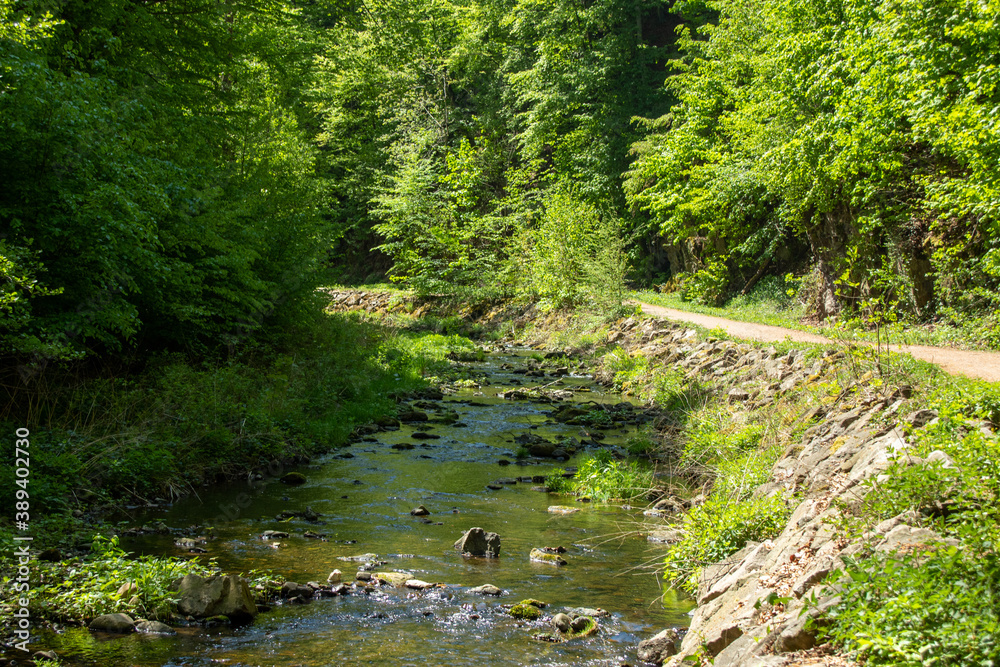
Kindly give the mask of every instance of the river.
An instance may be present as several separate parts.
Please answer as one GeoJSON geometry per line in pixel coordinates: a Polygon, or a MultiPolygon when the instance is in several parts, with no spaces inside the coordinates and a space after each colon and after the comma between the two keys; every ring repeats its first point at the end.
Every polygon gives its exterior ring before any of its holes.
{"type": "MultiPolygon", "coordinates": [[[[181,627],[175,637],[102,637],[77,628],[44,639],[70,663],[115,667],[127,665],[243,665],[247,666],[382,665],[550,665],[616,666],[636,663],[635,644],[668,626],[686,626],[692,603],[665,591],[653,570],[664,549],[647,541],[644,533],[662,525],[662,520],[643,516],[644,502],[629,506],[584,503],[538,490],[528,478],[544,475],[557,466],[570,467],[595,447],[583,448],[568,462],[515,458],[515,437],[531,432],[546,439],[583,438],[580,428],[551,420],[552,403],[502,399],[496,394],[513,386],[550,385],[552,377],[525,378],[526,351],[509,350],[471,365],[483,384],[446,395],[443,400],[419,403],[432,420],[378,433],[300,469],[308,481],[295,487],[272,481],[234,484],[204,490],[169,506],[134,517],[136,524],[164,523],[172,527],[213,526],[206,553],[226,572],[268,568],[291,582],[325,581],[332,570],[340,569],[349,583],[360,565],[341,559],[371,552],[380,556],[379,571],[400,571],[443,586],[420,592],[388,586],[299,605],[278,605],[245,628],[181,627]],[[532,636],[551,630],[548,616],[574,606],[605,609],[597,635],[558,643],[539,641],[532,636]],[[499,558],[464,558],[452,544],[474,525],[501,535],[499,558]],[[503,606],[531,597],[547,603],[542,620],[531,622],[510,618],[503,606]],[[565,546],[564,567],[528,561],[531,548],[565,546]],[[308,508],[321,515],[318,522],[276,520],[278,512],[308,508]],[[467,590],[488,582],[506,591],[501,598],[481,597],[467,590]],[[581,510],[567,515],[549,513],[551,505],[571,505],[581,510]],[[288,531],[288,539],[262,540],[264,530],[288,531]],[[447,424],[434,417],[457,412],[457,423],[447,424]],[[409,513],[420,504],[431,513],[423,519],[409,513]],[[302,537],[307,530],[325,536],[317,540],[302,537]],[[415,431],[436,437],[414,440],[415,431]]],[[[619,403],[623,398],[606,392],[587,375],[569,375],[551,387],[574,392],[570,402],[619,403]]],[[[144,535],[122,541],[131,552],[181,555],[171,536],[144,535]]],[[[603,446],[620,447],[636,425],[604,430],[603,446]]]]}

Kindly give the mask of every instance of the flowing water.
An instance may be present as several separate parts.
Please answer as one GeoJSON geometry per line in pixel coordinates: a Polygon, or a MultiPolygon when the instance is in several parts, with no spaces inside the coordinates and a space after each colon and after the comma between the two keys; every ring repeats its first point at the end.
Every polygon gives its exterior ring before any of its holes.
{"type": "MultiPolygon", "coordinates": [[[[488,383],[480,389],[463,390],[437,402],[438,412],[457,411],[458,424],[431,423],[402,426],[398,431],[383,432],[301,470],[309,481],[297,488],[270,481],[216,488],[139,518],[147,524],[161,520],[169,526],[214,525],[208,552],[226,572],[267,568],[294,582],[325,581],[332,569],[340,569],[349,583],[359,566],[340,558],[373,552],[387,563],[376,570],[406,572],[418,579],[447,585],[423,592],[389,587],[297,605],[279,605],[245,628],[180,628],[177,637],[97,637],[82,629],[48,637],[47,643],[76,663],[100,665],[310,665],[615,665],[635,662],[635,644],[665,627],[686,625],[691,603],[663,593],[653,569],[664,548],[647,542],[642,532],[662,523],[642,516],[643,507],[573,503],[574,498],[532,490],[533,483],[502,484],[499,491],[486,486],[505,478],[526,478],[577,463],[542,461],[497,465],[502,458],[514,462],[514,437],[530,432],[551,440],[564,436],[580,437],[580,427],[557,423],[548,417],[552,404],[502,400],[496,394],[513,383],[548,384],[554,380],[511,375],[510,365],[524,367],[525,358],[510,351],[474,365],[488,383]],[[532,635],[551,630],[547,621],[517,621],[500,606],[532,597],[547,603],[546,616],[575,606],[606,609],[598,635],[559,643],[539,642],[532,635]],[[500,558],[467,558],[456,552],[452,543],[474,525],[501,535],[500,558]],[[529,562],[528,551],[541,546],[565,546],[565,567],[529,562]],[[318,524],[299,519],[279,523],[278,512],[308,508],[323,515],[318,524]],[[506,591],[501,598],[485,598],[466,591],[488,582],[506,591]],[[582,510],[566,516],[547,512],[549,505],[573,504],[582,510]],[[264,530],[284,530],[292,536],[272,542],[259,539],[264,530]],[[429,523],[409,514],[419,504],[430,510],[429,523]],[[440,438],[417,441],[410,436],[418,429],[440,438]],[[309,530],[325,535],[325,540],[302,537],[309,530]],[[392,449],[396,443],[413,443],[413,450],[392,449]]],[[[619,403],[587,377],[562,378],[559,388],[574,390],[575,402],[619,403]]],[[[143,536],[122,543],[127,550],[139,553],[179,554],[171,536],[143,536]]],[[[603,445],[622,445],[626,430],[606,430],[603,445]]]]}

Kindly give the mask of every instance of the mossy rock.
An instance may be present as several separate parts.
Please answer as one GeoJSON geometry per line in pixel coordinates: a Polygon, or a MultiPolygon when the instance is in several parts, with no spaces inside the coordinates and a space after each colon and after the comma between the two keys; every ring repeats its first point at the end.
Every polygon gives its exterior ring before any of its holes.
{"type": "Polygon", "coordinates": [[[515,618],[525,620],[536,620],[541,617],[541,612],[538,607],[532,605],[525,602],[522,602],[512,606],[508,613],[515,618]]]}
{"type": "Polygon", "coordinates": [[[548,553],[534,547],[529,554],[529,559],[533,562],[545,563],[556,566],[563,566],[567,564],[567,561],[559,556],[558,554],[548,553]]]}
{"type": "Polygon", "coordinates": [[[579,616],[573,619],[570,631],[565,633],[566,638],[576,638],[589,636],[598,632],[598,624],[592,617],[586,616],[579,616]]]}
{"type": "Polygon", "coordinates": [[[407,580],[412,579],[412,575],[396,572],[377,572],[373,574],[373,578],[374,578],[397,587],[404,586],[407,580]]]}
{"type": "Polygon", "coordinates": [[[301,485],[306,483],[307,479],[302,473],[296,472],[290,472],[280,477],[280,482],[291,485],[301,485]]]}

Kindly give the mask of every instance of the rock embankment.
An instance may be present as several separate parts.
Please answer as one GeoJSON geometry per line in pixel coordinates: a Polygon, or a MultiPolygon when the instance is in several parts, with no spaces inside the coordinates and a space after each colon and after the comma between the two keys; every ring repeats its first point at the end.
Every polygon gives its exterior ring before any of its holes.
{"type": "MultiPolygon", "coordinates": [[[[816,657],[814,626],[822,621],[823,612],[837,602],[836,590],[823,582],[827,575],[844,566],[844,559],[863,551],[904,552],[944,542],[935,532],[915,526],[917,517],[901,515],[880,523],[861,536],[850,540],[836,527],[843,524],[841,515],[859,507],[871,487],[865,483],[881,474],[896,460],[920,466],[936,461],[950,465],[944,452],[935,452],[925,459],[909,456],[904,423],[919,425],[934,417],[933,413],[908,409],[909,389],[891,390],[869,385],[863,374],[836,395],[811,405],[805,400],[795,424],[806,427],[800,439],[790,443],[771,471],[770,479],[753,491],[755,497],[779,495],[795,505],[783,531],[776,538],[748,545],[727,559],[703,569],[697,593],[697,606],[687,633],[675,643],[672,628],[640,645],[640,656],[651,663],[679,666],[692,655],[717,667],[754,667],[801,664],[846,664],[836,656],[816,657]]],[[[687,378],[707,384],[715,396],[748,410],[763,409],[790,392],[804,392],[818,383],[830,382],[844,353],[834,349],[778,351],[725,340],[700,340],[695,331],[667,321],[628,319],[612,330],[608,338],[635,355],[642,355],[683,370],[687,378]]]]}
{"type": "Polygon", "coordinates": [[[346,289],[328,289],[324,291],[330,300],[329,310],[341,312],[355,310],[363,310],[375,314],[399,313],[412,311],[414,307],[414,300],[412,296],[402,295],[386,292],[366,291],[346,289]]]}

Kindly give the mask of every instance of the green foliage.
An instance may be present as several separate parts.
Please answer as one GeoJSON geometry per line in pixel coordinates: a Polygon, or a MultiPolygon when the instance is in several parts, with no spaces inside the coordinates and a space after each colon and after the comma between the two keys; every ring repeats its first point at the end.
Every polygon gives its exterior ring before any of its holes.
{"type": "Polygon", "coordinates": [[[637,461],[616,461],[610,451],[602,449],[581,461],[572,487],[576,493],[600,502],[608,502],[612,500],[634,500],[647,497],[655,487],[652,471],[637,461]]]}
{"type": "Polygon", "coordinates": [[[543,201],[544,210],[537,228],[525,227],[520,242],[526,250],[524,255],[513,254],[511,261],[518,269],[511,273],[521,273],[520,289],[540,297],[543,308],[590,304],[603,311],[619,307],[623,301],[626,259],[618,222],[600,214],[594,206],[581,199],[574,190],[564,185],[551,189],[543,201]]]}
{"type": "Polygon", "coordinates": [[[727,257],[711,257],[706,260],[704,267],[691,275],[680,274],[676,277],[680,283],[680,293],[683,300],[719,306],[725,298],[728,281],[728,274],[727,257]]]}
{"type": "MultiPolygon", "coordinates": [[[[31,588],[28,597],[33,610],[41,617],[58,622],[85,623],[99,615],[119,612],[155,620],[167,619],[176,611],[174,595],[169,589],[173,580],[191,573],[207,576],[215,571],[195,560],[162,559],[146,555],[135,560],[119,548],[117,537],[107,538],[96,536],[93,543],[93,555],[80,565],[69,562],[51,563],[36,562],[32,564],[39,577],[40,585],[31,588]],[[118,591],[124,584],[134,584],[138,589],[119,596],[118,591]]],[[[9,578],[5,577],[5,588],[9,587],[9,578]]]]}
{"type": "Polygon", "coordinates": [[[16,39],[0,39],[0,115],[8,121],[0,137],[0,230],[4,289],[0,352],[38,363],[140,345],[203,351],[241,344],[262,331],[280,338],[315,285],[314,268],[323,243],[317,212],[319,186],[313,172],[314,153],[300,127],[289,92],[304,54],[275,46],[302,38],[282,3],[248,2],[234,8],[205,0],[154,10],[142,2],[69,2],[60,3],[52,20],[32,21],[49,2],[3,3],[0,24],[18,26],[16,39]]]}
{"type": "Polygon", "coordinates": [[[829,623],[820,630],[822,636],[870,665],[896,665],[908,667],[923,667],[927,665],[991,665],[1000,660],[1000,618],[997,611],[997,592],[1000,588],[1000,561],[992,549],[986,552],[971,551],[952,546],[895,558],[880,557],[850,563],[836,580],[840,602],[824,618],[829,623]]]}
{"type": "Polygon", "coordinates": [[[628,436],[626,440],[626,448],[630,455],[635,456],[646,456],[654,453],[658,446],[649,433],[643,432],[636,432],[628,436]]]}
{"type": "Polygon", "coordinates": [[[683,538],[669,548],[664,562],[665,570],[665,579],[693,594],[697,591],[699,578],[703,568],[736,553],[750,541],[760,541],[774,537],[782,531],[790,510],[780,497],[755,498],[739,501],[713,496],[704,504],[693,508],[685,515],[681,526],[683,538]]]}
{"type": "Polygon", "coordinates": [[[707,415],[701,415],[698,421],[691,425],[687,433],[683,459],[687,463],[707,463],[731,459],[749,451],[756,450],[760,444],[764,430],[762,426],[755,424],[734,428],[725,424],[728,417],[724,412],[707,415]]]}
{"type": "Polygon", "coordinates": [[[661,407],[678,414],[694,409],[699,400],[697,387],[688,382],[681,371],[673,367],[656,365],[647,357],[641,354],[631,355],[621,348],[616,348],[603,357],[602,362],[606,368],[613,372],[613,382],[616,390],[626,393],[631,393],[655,403],[661,407]]]}
{"type": "MultiPolygon", "coordinates": [[[[915,456],[928,457],[934,452],[946,454],[947,458],[910,466],[907,461],[895,462],[885,473],[881,482],[871,482],[872,490],[866,496],[862,511],[865,516],[870,515],[869,522],[891,517],[908,510],[917,510],[943,534],[956,536],[971,545],[996,544],[1000,539],[1000,443],[995,434],[988,435],[943,405],[939,420],[912,433],[914,445],[910,453],[915,456]]],[[[959,399],[953,406],[961,404],[959,399]]]]}
{"type": "MultiPolygon", "coordinates": [[[[823,317],[873,298],[895,300],[901,309],[917,314],[987,312],[995,310],[1000,289],[996,268],[1000,192],[995,167],[1000,136],[990,118],[1000,97],[997,52],[990,48],[1000,30],[992,3],[902,0],[868,3],[785,0],[762,7],[744,0],[722,0],[712,5],[719,12],[717,22],[696,32],[685,29],[680,43],[685,53],[667,84],[680,100],[667,116],[643,122],[648,137],[634,145],[637,156],[628,173],[625,192],[634,210],[648,212],[655,227],[685,259],[675,273],[725,258],[730,275],[766,269],[769,262],[788,262],[788,246],[808,246],[816,265],[814,289],[803,292],[815,314],[823,317]],[[833,282],[851,251],[861,258],[852,279],[857,289],[837,299],[833,282]],[[896,285],[877,285],[877,272],[888,263],[896,285]]],[[[693,285],[695,298],[715,298],[725,272],[708,268],[693,285]]]]}
{"type": "MultiPolygon", "coordinates": [[[[332,27],[311,97],[322,118],[321,142],[332,183],[330,216],[341,239],[338,249],[346,259],[376,245],[392,264],[391,275],[423,291],[474,289],[507,295],[518,291],[542,297],[555,305],[588,301],[601,311],[620,305],[632,223],[624,223],[621,175],[628,163],[629,144],[640,135],[632,116],[665,112],[670,93],[663,88],[659,70],[674,41],[672,28],[679,20],[662,0],[602,0],[584,5],[566,0],[524,1],[391,0],[351,10],[349,18],[332,27]],[[587,238],[560,239],[558,231],[585,231],[587,238]],[[573,192],[572,205],[560,201],[564,192],[573,192]],[[593,208],[600,208],[600,225],[593,225],[593,208]]],[[[682,21],[696,16],[703,5],[687,4],[682,21]]]]}
{"type": "Polygon", "coordinates": [[[551,470],[546,476],[545,481],[545,486],[548,491],[554,493],[571,493],[574,489],[574,484],[573,480],[565,476],[565,470],[558,468],[551,470]]]}
{"type": "MultiPolygon", "coordinates": [[[[340,316],[318,316],[309,329],[299,331],[291,349],[257,357],[194,365],[179,355],[162,355],[151,360],[144,372],[129,378],[94,378],[72,385],[54,371],[49,381],[55,389],[33,395],[32,409],[25,413],[37,454],[32,477],[39,508],[61,513],[73,508],[95,488],[112,497],[178,494],[203,482],[236,477],[297,455],[324,451],[344,441],[357,424],[365,423],[396,409],[390,394],[426,386],[425,375],[444,371],[448,352],[474,349],[472,342],[462,337],[419,333],[397,334],[367,322],[340,316]]],[[[0,471],[12,476],[12,459],[0,463],[0,471]]],[[[13,486],[2,496],[12,502],[13,486]]]]}

